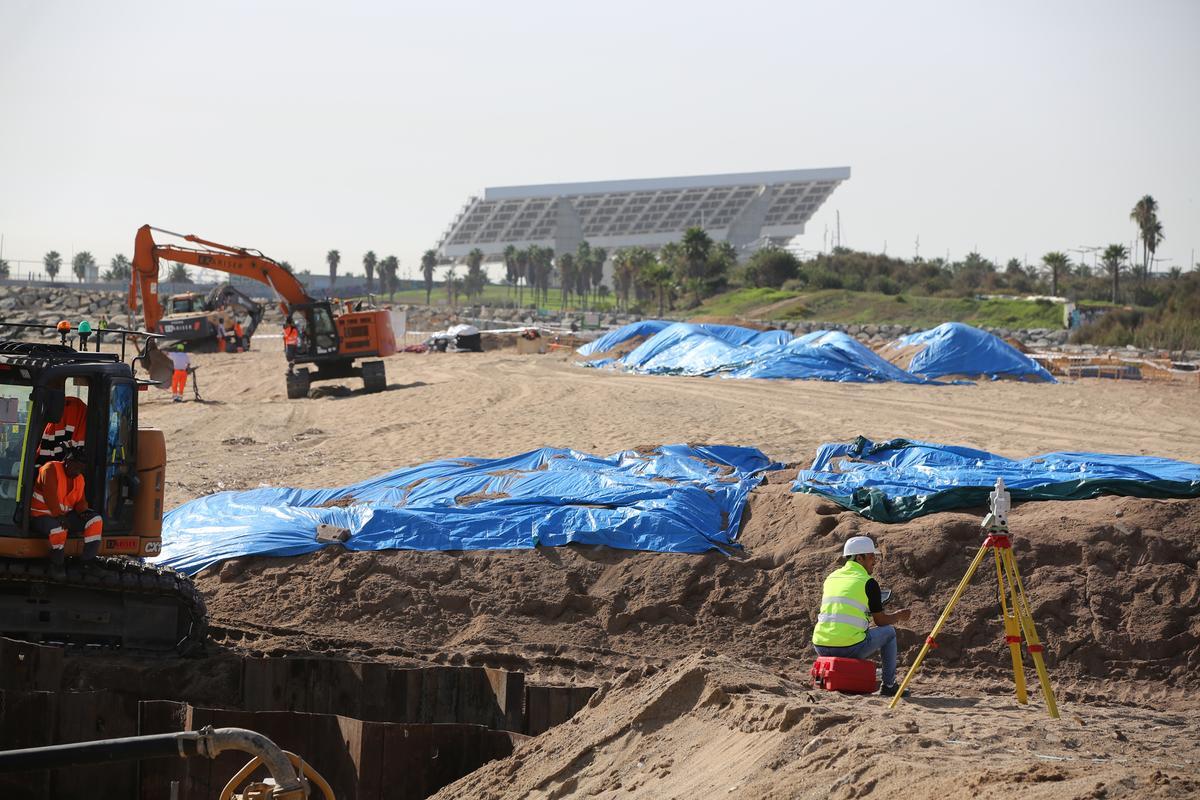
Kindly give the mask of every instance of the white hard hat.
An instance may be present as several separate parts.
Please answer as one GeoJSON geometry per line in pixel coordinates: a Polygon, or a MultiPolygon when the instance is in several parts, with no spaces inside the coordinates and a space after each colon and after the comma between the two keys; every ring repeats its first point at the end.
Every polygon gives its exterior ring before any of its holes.
{"type": "Polygon", "coordinates": [[[848,539],[845,544],[843,550],[843,557],[862,554],[873,554],[877,552],[874,542],[869,536],[855,536],[848,539]]]}

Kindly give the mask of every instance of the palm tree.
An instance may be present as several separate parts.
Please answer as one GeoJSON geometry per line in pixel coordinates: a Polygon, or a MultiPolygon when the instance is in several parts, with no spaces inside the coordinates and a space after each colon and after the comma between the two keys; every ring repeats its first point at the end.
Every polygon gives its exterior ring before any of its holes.
{"type": "Polygon", "coordinates": [[[338,250],[334,249],[327,253],[326,259],[329,266],[330,282],[331,288],[336,284],[337,271],[341,256],[338,250]]]}
{"type": "Polygon", "coordinates": [[[180,263],[173,263],[168,272],[167,281],[174,283],[183,283],[187,284],[194,283],[185,265],[180,263]]]}
{"type": "Polygon", "coordinates": [[[705,275],[708,259],[713,246],[713,240],[703,229],[697,226],[692,226],[685,231],[680,244],[681,253],[683,257],[681,262],[683,277],[693,290],[696,304],[700,302],[701,283],[705,275]]]}
{"type": "Polygon", "coordinates": [[[469,302],[472,297],[478,297],[481,293],[486,280],[485,276],[482,270],[482,265],[484,258],[484,253],[477,246],[469,252],[466,258],[468,272],[464,284],[469,302]]]}
{"type": "Polygon", "coordinates": [[[1143,245],[1143,260],[1142,279],[1148,274],[1149,260],[1151,253],[1157,248],[1157,243],[1151,246],[1152,231],[1157,219],[1157,202],[1152,196],[1147,194],[1142,197],[1135,205],[1130,214],[1130,218],[1137,225],[1143,245]]]}
{"type": "Polygon", "coordinates": [[[95,267],[95,259],[89,251],[81,251],[74,256],[72,263],[72,270],[78,281],[82,283],[87,275],[89,269],[95,267]]]}
{"type": "Polygon", "coordinates": [[[1101,259],[1105,269],[1109,271],[1112,278],[1112,303],[1119,303],[1119,279],[1121,271],[1128,258],[1128,251],[1122,244],[1110,244],[1103,253],[1101,259]]]}
{"type": "Polygon", "coordinates": [[[380,279],[381,291],[387,291],[389,295],[389,302],[394,300],[394,296],[398,283],[398,275],[399,261],[397,257],[393,255],[389,255],[379,262],[378,268],[380,279]]]}
{"type": "Polygon", "coordinates": [[[434,282],[433,280],[434,270],[437,265],[438,259],[436,250],[430,248],[422,256],[421,267],[426,293],[426,305],[430,305],[431,301],[431,294],[434,282]]]}
{"type": "Polygon", "coordinates": [[[541,291],[543,303],[548,303],[548,297],[550,278],[553,271],[553,267],[555,252],[552,248],[545,248],[539,247],[537,251],[538,256],[537,265],[537,279],[538,285],[541,291]]]}
{"type": "Polygon", "coordinates": [[[456,270],[457,264],[451,261],[448,265],[445,281],[446,285],[448,300],[451,308],[455,308],[456,270]]]}
{"type": "Polygon", "coordinates": [[[674,278],[674,271],[669,265],[660,261],[655,261],[642,271],[642,278],[647,284],[655,289],[658,297],[658,316],[663,317],[666,294],[674,278]]]}
{"type": "Polygon", "coordinates": [[[509,294],[511,298],[512,288],[515,286],[519,279],[517,260],[517,249],[514,245],[508,244],[503,252],[503,260],[505,267],[505,280],[509,287],[509,294]]]}
{"type": "Polygon", "coordinates": [[[44,257],[43,263],[45,271],[52,281],[54,281],[62,265],[62,256],[56,251],[50,251],[44,257]]]}
{"type": "Polygon", "coordinates": [[[1070,262],[1068,257],[1064,253],[1057,251],[1053,251],[1045,254],[1042,258],[1043,263],[1049,272],[1051,277],[1051,295],[1058,296],[1058,288],[1059,276],[1069,274],[1070,262]]]}
{"type": "Polygon", "coordinates": [[[518,289],[518,306],[523,306],[523,290],[525,285],[522,281],[528,282],[528,279],[531,261],[529,248],[524,248],[516,251],[514,256],[516,264],[515,271],[518,289]]]}
{"type": "Polygon", "coordinates": [[[109,269],[102,276],[103,281],[126,281],[130,279],[131,275],[131,265],[127,257],[122,254],[117,254],[110,261],[109,269]]]}
{"type": "Polygon", "coordinates": [[[374,251],[369,251],[363,256],[362,261],[367,281],[367,292],[369,295],[372,291],[372,283],[377,264],[377,258],[374,251]]]}
{"type": "Polygon", "coordinates": [[[561,291],[561,307],[565,312],[568,302],[569,296],[575,283],[577,270],[574,256],[570,253],[565,253],[557,259],[557,265],[560,279],[561,291]]]}
{"type": "Polygon", "coordinates": [[[595,293],[599,288],[603,280],[603,267],[608,258],[607,251],[603,248],[595,248],[592,252],[592,257],[589,265],[589,281],[593,294],[593,307],[595,307],[595,293]]]}
{"type": "Polygon", "coordinates": [[[1148,256],[1146,260],[1147,268],[1144,277],[1148,276],[1149,271],[1152,267],[1154,258],[1158,245],[1163,241],[1164,237],[1162,225],[1160,221],[1156,218],[1153,222],[1148,232],[1149,234],[1144,241],[1144,246],[1148,256]]]}

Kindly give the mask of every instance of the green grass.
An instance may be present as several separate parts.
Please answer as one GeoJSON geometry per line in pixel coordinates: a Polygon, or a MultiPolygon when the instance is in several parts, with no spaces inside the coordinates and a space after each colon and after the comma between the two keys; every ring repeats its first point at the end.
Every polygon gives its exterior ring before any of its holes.
{"type": "Polygon", "coordinates": [[[1045,301],[928,297],[904,294],[892,296],[875,293],[840,290],[822,290],[810,292],[794,292],[760,288],[737,290],[713,297],[693,312],[694,316],[726,316],[776,320],[806,320],[848,324],[900,324],[927,328],[948,321],[959,321],[978,326],[1014,328],[1063,328],[1062,306],[1045,301]]]}

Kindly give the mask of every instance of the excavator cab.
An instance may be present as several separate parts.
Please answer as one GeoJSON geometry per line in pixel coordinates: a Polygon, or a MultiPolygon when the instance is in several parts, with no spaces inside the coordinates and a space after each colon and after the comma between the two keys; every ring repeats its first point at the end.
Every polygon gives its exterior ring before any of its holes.
{"type": "MultiPolygon", "coordinates": [[[[68,345],[0,339],[0,635],[47,641],[112,644],[142,649],[186,652],[201,645],[206,625],[203,603],[187,578],[139,560],[160,554],[164,488],[165,446],[161,431],[138,428],[138,379],[117,354],[77,351],[68,345]],[[60,434],[68,423],[77,429],[81,419],[84,425],[85,495],[89,507],[100,513],[104,524],[99,558],[82,562],[83,540],[71,536],[65,545],[66,569],[58,575],[49,567],[50,541],[32,528],[30,508],[40,465],[54,458],[43,444],[43,433],[60,434]],[[75,413],[64,414],[69,404],[75,413]]],[[[129,332],[108,330],[123,336],[129,332]]]]}

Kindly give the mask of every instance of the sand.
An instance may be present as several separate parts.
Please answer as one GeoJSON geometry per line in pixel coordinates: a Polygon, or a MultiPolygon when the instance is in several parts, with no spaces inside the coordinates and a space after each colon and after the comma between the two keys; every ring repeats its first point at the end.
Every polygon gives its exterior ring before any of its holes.
{"type": "MultiPolygon", "coordinates": [[[[1030,707],[1016,707],[995,602],[994,574],[982,573],[971,586],[914,686],[919,697],[900,714],[887,714],[882,701],[807,690],[809,639],[821,582],[847,535],[874,535],[886,552],[879,578],[915,613],[900,635],[901,665],[909,662],[979,545],[979,510],[941,514],[890,527],[873,523],[813,497],[792,495],[781,472],[751,499],[739,555],[663,555],[580,547],[480,553],[349,553],[333,547],[304,557],[232,560],[197,577],[213,615],[217,647],[252,653],[324,653],[390,661],[490,665],[528,670],[531,680],[606,687],[574,720],[442,792],[443,797],[857,797],[871,793],[952,798],[1028,792],[1032,797],[1185,797],[1195,795],[1200,675],[1200,502],[1122,498],[1018,505],[1012,515],[1017,554],[1059,693],[1063,720],[1049,722],[1035,690],[1030,707]]],[[[283,357],[273,351],[196,357],[205,403],[172,404],[161,392],[144,395],[141,420],[168,432],[168,507],[205,492],[259,486],[335,486],[431,458],[507,455],[550,444],[606,453],[644,443],[685,441],[753,445],[782,462],[806,464],[820,443],[862,434],[875,439],[902,436],[980,447],[1018,458],[1054,449],[1145,453],[1200,461],[1199,403],[1195,388],[1092,380],[1054,386],[1002,382],[962,387],[743,381],[623,375],[571,366],[566,355],[519,356],[514,353],[403,355],[388,360],[390,391],[363,396],[356,380],[299,403],[283,399],[283,357]]]]}

